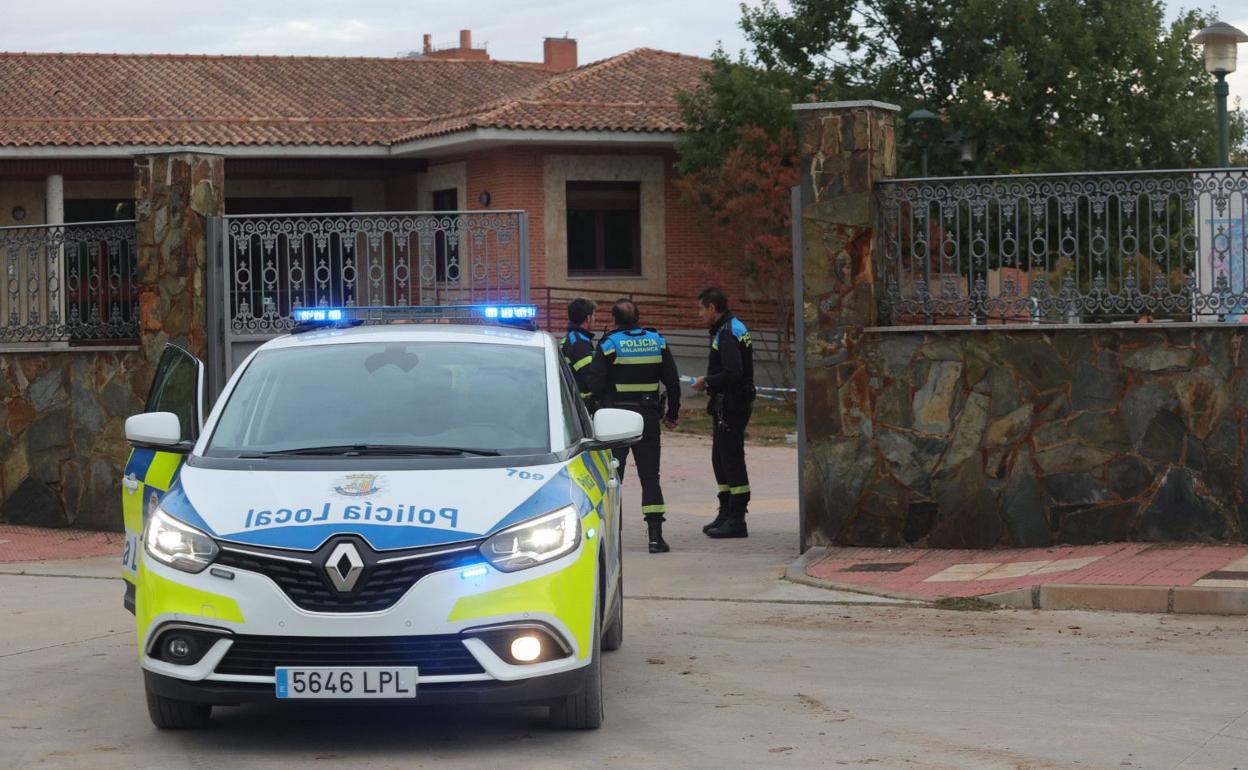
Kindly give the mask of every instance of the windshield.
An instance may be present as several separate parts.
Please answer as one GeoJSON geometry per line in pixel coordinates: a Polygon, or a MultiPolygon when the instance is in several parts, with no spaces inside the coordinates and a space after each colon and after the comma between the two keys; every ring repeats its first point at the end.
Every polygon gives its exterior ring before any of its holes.
{"type": "Polygon", "coordinates": [[[207,456],[226,457],[280,453],[330,455],[376,453],[424,455],[469,454],[538,454],[550,451],[545,362],[542,349],[485,343],[389,342],[334,344],[259,352],[242,374],[223,410],[206,450],[207,456]]]}

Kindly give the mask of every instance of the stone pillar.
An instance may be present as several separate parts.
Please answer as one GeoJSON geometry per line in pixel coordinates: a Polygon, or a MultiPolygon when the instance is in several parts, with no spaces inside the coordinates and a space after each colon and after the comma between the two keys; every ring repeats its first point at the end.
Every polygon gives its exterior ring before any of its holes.
{"type": "Polygon", "coordinates": [[[140,339],[142,351],[150,366],[154,366],[167,342],[178,344],[202,359],[207,351],[206,286],[207,248],[206,217],[224,215],[224,158],[217,155],[187,152],[136,156],[135,162],[135,184],[138,276],[140,305],[140,339]]]}
{"type": "Polygon", "coordinates": [[[800,249],[803,287],[805,463],[803,473],[804,546],[824,544],[835,539],[849,512],[843,509],[847,501],[857,501],[864,485],[878,473],[872,450],[868,377],[860,346],[864,329],[877,323],[879,287],[873,257],[878,214],[874,186],[877,181],[895,175],[895,117],[899,107],[871,101],[796,105],[802,178],[800,249]]]}

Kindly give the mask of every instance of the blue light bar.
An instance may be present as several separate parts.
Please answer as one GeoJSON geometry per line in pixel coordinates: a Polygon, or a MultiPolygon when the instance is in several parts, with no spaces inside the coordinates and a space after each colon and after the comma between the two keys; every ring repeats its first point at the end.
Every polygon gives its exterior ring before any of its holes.
{"type": "Polygon", "coordinates": [[[536,319],[537,315],[537,306],[521,305],[513,306],[484,306],[482,309],[484,316],[489,319],[510,320],[519,320],[536,319]]]}
{"type": "Polygon", "coordinates": [[[420,321],[439,323],[491,323],[535,329],[539,309],[534,305],[491,304],[487,305],[387,306],[365,307],[304,307],[292,309],[292,317],[297,331],[338,326],[420,321]]]}
{"type": "Polygon", "coordinates": [[[485,576],[489,572],[488,568],[482,565],[483,566],[477,566],[466,569],[461,572],[461,579],[470,579],[485,576]]]}
{"type": "Polygon", "coordinates": [[[330,323],[344,321],[344,313],[343,309],[337,308],[327,308],[315,307],[313,308],[296,308],[293,312],[293,317],[296,322],[301,324],[314,323],[330,323]]]}

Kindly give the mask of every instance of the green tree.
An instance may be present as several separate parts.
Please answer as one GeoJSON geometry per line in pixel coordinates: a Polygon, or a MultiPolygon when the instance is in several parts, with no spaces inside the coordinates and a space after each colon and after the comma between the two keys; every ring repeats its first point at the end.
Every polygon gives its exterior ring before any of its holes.
{"type": "MultiPolygon", "coordinates": [[[[919,106],[935,111],[944,122],[921,137],[905,124],[899,125],[901,175],[917,174],[920,142],[931,147],[931,174],[958,173],[957,147],[940,140],[954,127],[975,141],[977,174],[1200,167],[1214,165],[1217,140],[1211,77],[1204,72],[1199,48],[1189,39],[1210,17],[1189,11],[1167,25],[1164,4],[1156,0],[792,0],[787,11],[766,0],[757,8],[742,6],[741,26],[752,49],[736,62],[718,51],[703,90],[683,100],[690,133],[682,145],[682,169],[707,168],[734,148],[741,126],[760,126],[771,135],[792,124],[792,115],[778,108],[782,101],[874,99],[900,104],[903,116],[919,106]]],[[[1241,150],[1246,132],[1243,114],[1232,112],[1231,146],[1241,150]]]]}

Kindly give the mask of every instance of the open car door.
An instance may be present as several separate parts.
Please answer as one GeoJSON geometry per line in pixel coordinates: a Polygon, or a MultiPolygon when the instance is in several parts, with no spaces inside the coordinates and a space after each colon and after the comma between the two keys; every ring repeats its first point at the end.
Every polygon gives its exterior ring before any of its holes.
{"type": "Polygon", "coordinates": [[[170,412],[178,416],[181,432],[180,451],[160,451],[150,448],[133,447],[122,479],[122,503],[126,537],[122,557],[123,577],[126,581],[125,606],[133,613],[137,571],[142,548],[142,537],[147,518],[177,477],[186,455],[199,436],[204,416],[205,368],[202,362],[180,347],[170,344],[165,348],[156,370],[145,407],[144,413],[170,412]]]}

